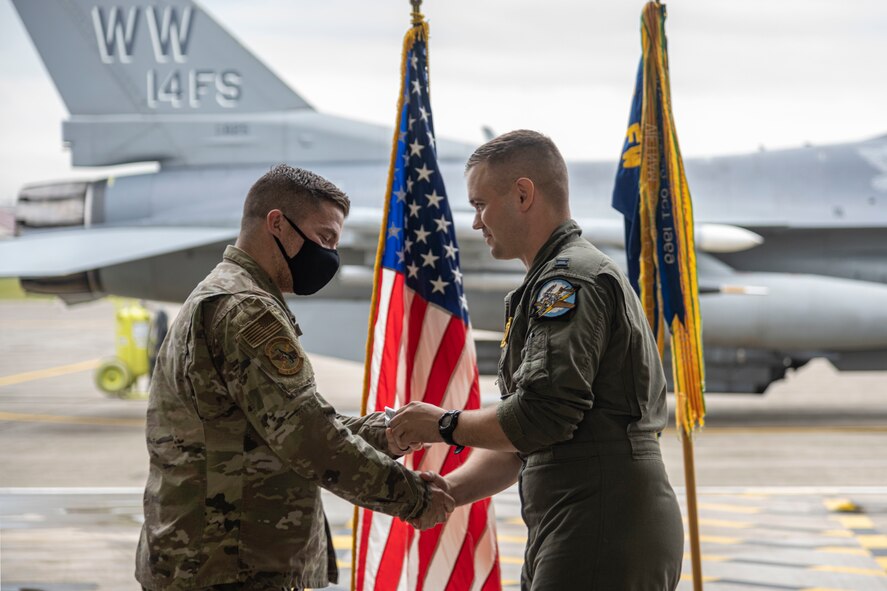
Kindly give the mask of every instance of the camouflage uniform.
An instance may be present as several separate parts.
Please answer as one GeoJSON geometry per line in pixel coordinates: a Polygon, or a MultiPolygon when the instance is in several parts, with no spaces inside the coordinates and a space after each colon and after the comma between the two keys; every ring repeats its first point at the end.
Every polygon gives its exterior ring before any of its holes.
{"type": "Polygon", "coordinates": [[[136,578],[147,589],[195,589],[228,584],[243,589],[282,589],[325,586],[339,577],[329,527],[321,506],[320,486],[358,505],[407,519],[421,515],[430,502],[427,484],[388,456],[382,416],[377,414],[357,419],[341,417],[316,391],[312,367],[298,341],[299,330],[282,296],[270,277],[244,252],[229,245],[219,266],[189,295],[162,346],[151,384],[146,430],[151,469],[144,496],[144,521],[136,557],[136,578]]]}
{"type": "Polygon", "coordinates": [[[506,298],[507,329],[500,361],[498,381],[502,398],[497,411],[499,422],[521,456],[520,493],[528,537],[522,580],[523,591],[583,590],[658,591],[676,588],[680,575],[683,549],[683,529],[679,509],[662,463],[658,435],[667,423],[666,384],[656,345],[638,299],[614,262],[579,236],[581,229],[572,221],[560,225],[537,255],[522,285],[506,298]]]}

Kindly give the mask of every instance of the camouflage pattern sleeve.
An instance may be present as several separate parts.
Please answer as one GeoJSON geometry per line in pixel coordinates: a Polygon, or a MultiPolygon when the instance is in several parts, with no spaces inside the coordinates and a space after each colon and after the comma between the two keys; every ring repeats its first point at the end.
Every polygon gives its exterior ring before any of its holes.
{"type": "Polygon", "coordinates": [[[592,387],[601,357],[605,351],[615,304],[612,296],[605,286],[570,278],[537,281],[527,332],[526,343],[521,362],[514,375],[515,393],[499,403],[497,417],[505,433],[519,451],[529,453],[570,439],[587,411],[592,408],[594,399],[592,387]],[[544,298],[546,288],[554,282],[563,282],[553,287],[573,292],[558,308],[544,298]]]}
{"type": "Polygon", "coordinates": [[[417,475],[374,448],[363,439],[354,435],[337,417],[334,409],[316,393],[313,371],[292,325],[274,302],[251,296],[220,315],[213,322],[213,346],[222,358],[221,370],[229,391],[253,427],[275,453],[298,474],[357,505],[406,519],[422,515],[431,497],[427,486],[417,475]]]}
{"type": "Polygon", "coordinates": [[[345,425],[351,432],[367,441],[372,446],[377,450],[391,457],[400,457],[390,453],[387,438],[385,432],[385,421],[384,413],[380,412],[376,412],[360,417],[354,417],[337,414],[337,419],[345,425]]]}

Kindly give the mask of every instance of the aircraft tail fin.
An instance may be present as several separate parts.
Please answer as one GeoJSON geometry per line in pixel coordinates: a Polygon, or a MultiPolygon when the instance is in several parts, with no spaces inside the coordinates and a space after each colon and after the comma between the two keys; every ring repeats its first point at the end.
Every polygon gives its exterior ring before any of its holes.
{"type": "Polygon", "coordinates": [[[136,0],[95,0],[91,2],[75,2],[68,0],[13,0],[14,5],[71,115],[76,116],[253,113],[311,108],[307,103],[196,4],[188,0],[171,0],[161,3],[136,0]]]}

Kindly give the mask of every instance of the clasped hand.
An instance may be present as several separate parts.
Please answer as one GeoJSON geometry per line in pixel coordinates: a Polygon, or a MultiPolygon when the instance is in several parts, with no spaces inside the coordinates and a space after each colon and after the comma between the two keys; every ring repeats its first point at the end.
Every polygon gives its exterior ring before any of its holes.
{"type": "Polygon", "coordinates": [[[419,448],[426,443],[434,443],[443,441],[439,433],[438,422],[445,411],[437,406],[421,402],[410,402],[399,409],[392,419],[386,432],[390,448],[396,447],[402,455],[407,449],[414,450],[419,448]]]}
{"type": "Polygon", "coordinates": [[[421,478],[428,483],[430,498],[429,504],[425,511],[418,518],[407,521],[410,525],[417,529],[422,530],[428,529],[446,521],[455,508],[455,502],[450,493],[450,484],[438,474],[431,472],[420,472],[421,478]]]}
{"type": "MultiPolygon", "coordinates": [[[[437,406],[420,402],[412,402],[400,408],[392,419],[386,431],[389,448],[394,454],[402,455],[420,449],[426,444],[442,441],[438,428],[438,421],[445,411],[437,406]]],[[[455,508],[455,502],[450,493],[450,485],[444,478],[434,472],[420,472],[421,478],[428,483],[430,494],[429,506],[421,516],[408,522],[413,527],[424,530],[446,521],[450,514],[455,508]]]]}

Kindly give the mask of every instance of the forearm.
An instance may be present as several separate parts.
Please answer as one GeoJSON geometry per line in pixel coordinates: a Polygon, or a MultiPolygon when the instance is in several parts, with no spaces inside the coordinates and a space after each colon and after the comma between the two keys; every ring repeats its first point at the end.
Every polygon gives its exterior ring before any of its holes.
{"type": "Polygon", "coordinates": [[[468,504],[491,496],[507,488],[516,482],[521,466],[521,461],[515,453],[480,449],[474,449],[464,465],[445,477],[450,486],[450,492],[456,502],[457,506],[468,504]]]}
{"type": "Polygon", "coordinates": [[[354,434],[362,438],[366,441],[373,447],[391,457],[398,457],[391,454],[385,434],[385,428],[384,413],[376,412],[360,417],[355,417],[343,415],[337,413],[336,418],[354,434]]]}
{"type": "Polygon", "coordinates": [[[497,418],[497,407],[493,406],[474,411],[466,411],[460,414],[458,425],[453,434],[454,440],[460,445],[468,447],[505,452],[516,452],[517,450],[503,430],[497,418]]]}

